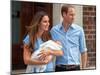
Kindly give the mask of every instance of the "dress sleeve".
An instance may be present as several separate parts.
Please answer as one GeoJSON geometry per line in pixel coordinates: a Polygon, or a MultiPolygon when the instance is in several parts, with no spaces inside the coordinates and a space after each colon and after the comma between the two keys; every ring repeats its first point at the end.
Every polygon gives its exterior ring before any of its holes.
{"type": "Polygon", "coordinates": [[[24,44],[29,44],[29,35],[28,35],[24,38],[23,43],[24,44]]]}

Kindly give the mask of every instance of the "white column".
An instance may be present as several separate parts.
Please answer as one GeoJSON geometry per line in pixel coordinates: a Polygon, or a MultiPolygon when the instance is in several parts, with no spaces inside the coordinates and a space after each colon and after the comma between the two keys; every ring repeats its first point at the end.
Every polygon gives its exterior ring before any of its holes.
{"type": "Polygon", "coordinates": [[[83,6],[81,5],[75,5],[75,12],[76,10],[75,14],[76,12],[75,23],[81,26],[83,26],[83,6]]]}
{"type": "Polygon", "coordinates": [[[53,25],[55,25],[62,21],[61,10],[61,4],[53,4],[53,25]]]}

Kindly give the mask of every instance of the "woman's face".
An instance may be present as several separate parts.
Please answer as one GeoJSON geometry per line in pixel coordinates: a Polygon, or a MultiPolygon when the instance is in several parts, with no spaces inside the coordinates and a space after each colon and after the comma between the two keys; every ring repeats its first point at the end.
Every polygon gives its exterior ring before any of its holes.
{"type": "Polygon", "coordinates": [[[49,22],[49,17],[48,16],[44,16],[41,21],[39,25],[39,29],[43,31],[47,31],[49,28],[50,23],[49,22]]]}

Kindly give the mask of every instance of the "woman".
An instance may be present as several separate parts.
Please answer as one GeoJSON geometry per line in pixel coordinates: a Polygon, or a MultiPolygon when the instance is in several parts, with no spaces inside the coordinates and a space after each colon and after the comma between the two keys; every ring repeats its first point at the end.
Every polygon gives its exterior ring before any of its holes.
{"type": "Polygon", "coordinates": [[[53,50],[55,51],[51,50],[49,50],[45,51],[47,50],[42,50],[40,54],[39,53],[40,57],[40,60],[35,60],[31,60],[31,56],[34,51],[39,49],[41,43],[42,44],[44,42],[45,42],[52,39],[49,31],[50,28],[49,27],[50,23],[49,25],[49,19],[48,14],[42,11],[37,13],[36,14],[34,18],[33,18],[31,23],[29,27],[28,28],[28,34],[24,40],[23,39],[24,45],[24,49],[23,53],[24,61],[26,65],[39,65],[48,64],[46,68],[45,72],[49,72],[54,71],[54,65],[53,67],[52,57],[49,57],[49,55],[53,55],[58,56],[64,55],[63,54],[62,50],[53,50]],[[39,61],[41,60],[45,60],[43,61],[39,61]]]}

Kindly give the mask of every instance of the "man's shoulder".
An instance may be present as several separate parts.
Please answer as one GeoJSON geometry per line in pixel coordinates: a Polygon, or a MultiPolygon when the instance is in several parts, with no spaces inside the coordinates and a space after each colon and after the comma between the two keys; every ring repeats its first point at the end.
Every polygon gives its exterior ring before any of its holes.
{"type": "Polygon", "coordinates": [[[83,30],[82,26],[81,26],[77,24],[72,24],[72,27],[77,30],[83,30]]]}
{"type": "Polygon", "coordinates": [[[53,30],[58,30],[60,28],[61,24],[57,24],[53,26],[52,29],[53,30]]]}

